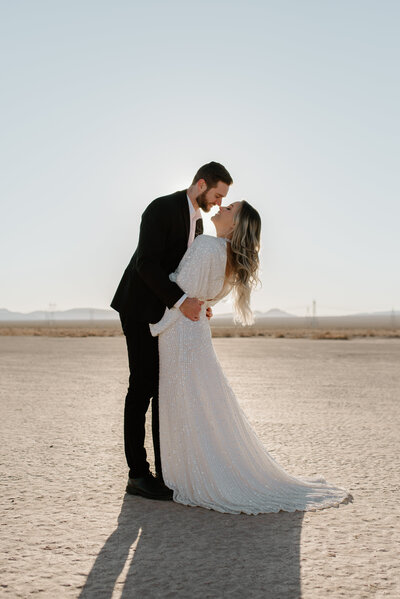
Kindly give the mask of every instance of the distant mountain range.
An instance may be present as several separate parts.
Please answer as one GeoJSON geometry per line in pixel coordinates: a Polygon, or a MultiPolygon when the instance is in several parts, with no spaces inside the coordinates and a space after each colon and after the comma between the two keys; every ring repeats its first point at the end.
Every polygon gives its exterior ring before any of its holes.
{"type": "Polygon", "coordinates": [[[119,319],[118,313],[113,310],[109,309],[79,308],[62,311],[36,311],[28,313],[13,312],[3,308],[4,309],[0,309],[0,321],[67,321],[110,320],[119,319]]]}
{"type": "MultiPolygon", "coordinates": [[[[3,308],[0,311],[0,321],[46,321],[86,321],[115,320],[119,318],[118,314],[114,310],[108,309],[82,308],[77,308],[64,311],[36,311],[28,313],[13,312],[3,308]]],[[[265,312],[255,311],[254,315],[256,320],[267,318],[284,319],[304,319],[304,316],[296,316],[277,308],[273,308],[265,312]]],[[[384,317],[388,318],[394,315],[396,318],[400,317],[400,311],[381,311],[379,312],[354,314],[346,316],[326,316],[321,318],[343,318],[374,317],[384,317]]],[[[216,314],[215,319],[232,319],[232,313],[216,314]]]]}
{"type": "MultiPolygon", "coordinates": [[[[274,308],[267,311],[268,312],[255,311],[254,314],[255,319],[264,318],[300,318],[297,316],[276,308],[274,308]]],[[[226,313],[224,314],[216,314],[215,317],[218,318],[232,318],[234,314],[230,313],[226,313]]]]}
{"type": "Polygon", "coordinates": [[[284,318],[298,318],[298,317],[285,311],[281,310],[277,308],[274,308],[267,311],[268,312],[255,311],[254,314],[255,318],[275,317],[284,318]]]}

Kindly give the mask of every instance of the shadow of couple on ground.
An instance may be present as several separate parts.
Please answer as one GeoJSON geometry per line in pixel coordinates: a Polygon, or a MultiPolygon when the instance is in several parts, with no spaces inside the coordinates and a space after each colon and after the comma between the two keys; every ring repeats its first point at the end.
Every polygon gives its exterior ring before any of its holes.
{"type": "Polygon", "coordinates": [[[300,540],[303,512],[267,514],[253,516],[224,514],[200,508],[191,508],[171,502],[161,502],[125,495],[116,530],[110,535],[95,561],[80,595],[80,599],[110,599],[114,597],[125,599],[136,597],[145,598],[169,598],[274,597],[297,599],[301,596],[300,579],[300,540]]]}

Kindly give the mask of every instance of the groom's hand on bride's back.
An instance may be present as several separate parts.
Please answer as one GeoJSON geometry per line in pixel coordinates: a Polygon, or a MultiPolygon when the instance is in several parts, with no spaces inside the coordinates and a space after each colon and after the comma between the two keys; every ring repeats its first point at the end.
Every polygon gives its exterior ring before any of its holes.
{"type": "Polygon", "coordinates": [[[193,321],[199,320],[199,318],[201,307],[204,302],[199,300],[196,298],[186,298],[179,308],[184,315],[186,317],[193,321]]]}

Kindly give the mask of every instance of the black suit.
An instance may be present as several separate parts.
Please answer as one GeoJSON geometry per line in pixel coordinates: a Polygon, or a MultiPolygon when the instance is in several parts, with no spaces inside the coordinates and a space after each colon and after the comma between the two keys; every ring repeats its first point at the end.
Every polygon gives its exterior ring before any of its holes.
{"type": "MultiPolygon", "coordinates": [[[[160,321],[166,306],[171,308],[184,293],[178,285],[170,281],[168,275],[176,269],[187,248],[190,226],[189,210],[186,189],[170,195],[158,198],[147,207],[142,216],[138,246],[124,273],[111,304],[113,308],[119,312],[124,333],[126,337],[130,371],[129,386],[125,404],[124,434],[125,440],[125,451],[131,477],[145,476],[149,469],[144,447],[145,427],[145,415],[152,397],[152,426],[156,471],[161,474],[161,464],[159,442],[158,403],[158,383],[159,373],[158,350],[158,338],[151,336],[148,324],[160,321]]],[[[198,220],[196,226],[196,235],[203,232],[202,221],[198,220]]]]}

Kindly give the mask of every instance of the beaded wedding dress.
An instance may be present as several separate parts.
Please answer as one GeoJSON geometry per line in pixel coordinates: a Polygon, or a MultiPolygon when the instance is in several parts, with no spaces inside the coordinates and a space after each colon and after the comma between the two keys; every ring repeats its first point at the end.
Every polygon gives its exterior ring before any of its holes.
{"type": "Polygon", "coordinates": [[[158,323],[150,325],[152,336],[159,335],[160,372],[159,391],[160,444],[163,474],[166,485],[173,490],[173,497],[176,502],[191,506],[200,506],[221,512],[254,514],[283,511],[287,512],[312,510],[336,506],[350,495],[346,490],[328,483],[322,478],[312,479],[296,478],[288,474],[268,453],[250,425],[223,373],[213,348],[206,307],[214,304],[231,291],[224,285],[226,261],[226,239],[200,235],[195,240],[183,257],[176,272],[169,276],[190,296],[204,300],[199,321],[190,321],[178,308],[166,309],[164,316],[158,323]]]}

